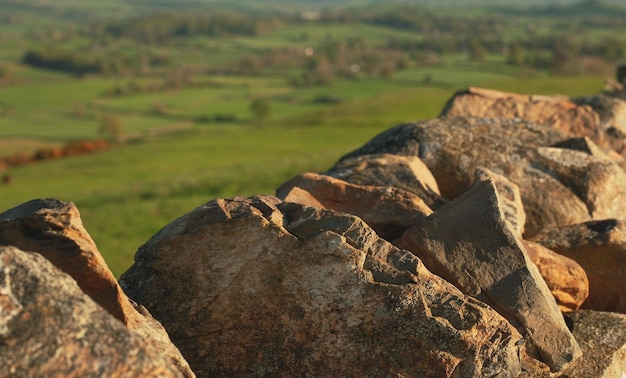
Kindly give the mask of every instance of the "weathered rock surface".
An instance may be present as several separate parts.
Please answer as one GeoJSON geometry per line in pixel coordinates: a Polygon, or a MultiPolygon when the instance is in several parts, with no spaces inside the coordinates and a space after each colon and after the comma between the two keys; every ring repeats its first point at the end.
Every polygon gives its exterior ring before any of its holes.
{"type": "Polygon", "coordinates": [[[626,376],[626,315],[622,314],[584,310],[581,310],[565,314],[566,321],[571,325],[572,331],[583,352],[583,358],[564,371],[560,377],[574,378],[583,377],[612,378],[621,378],[626,376]]]}
{"type": "Polygon", "coordinates": [[[476,181],[492,180],[497,190],[504,215],[506,221],[516,237],[521,238],[524,233],[524,225],[526,221],[526,216],[518,186],[506,178],[486,168],[478,167],[476,170],[476,181]]]}
{"type": "Polygon", "coordinates": [[[600,311],[610,311],[626,313],[626,289],[624,283],[626,279],[626,229],[626,224],[623,220],[609,219],[598,221],[592,221],[551,230],[545,232],[535,236],[532,240],[560,254],[575,260],[585,271],[589,280],[589,297],[583,304],[582,308],[600,311]]]}
{"type": "Polygon", "coordinates": [[[422,259],[429,269],[455,285],[465,293],[486,302],[514,324],[518,324],[530,347],[536,348],[540,358],[554,371],[560,371],[581,356],[581,351],[566,325],[554,299],[536,267],[529,259],[524,248],[506,222],[497,190],[492,180],[478,181],[473,188],[449,203],[407,231],[397,245],[413,252],[422,259]]]}
{"type": "Polygon", "coordinates": [[[177,349],[171,342],[164,328],[143,309],[127,299],[89,234],[83,226],[78,209],[74,204],[51,199],[30,201],[0,214],[0,245],[13,246],[26,251],[39,253],[57,267],[71,276],[85,293],[117,319],[167,357],[188,377],[194,376],[185,360],[177,349]]]}
{"type": "Polygon", "coordinates": [[[603,148],[599,146],[587,137],[572,137],[559,142],[553,145],[552,147],[560,148],[583,152],[587,154],[603,160],[611,161],[623,168],[626,168],[626,162],[624,158],[612,149],[607,148],[603,148]]]}
{"type": "Polygon", "coordinates": [[[520,120],[509,120],[460,117],[450,117],[400,125],[383,132],[360,148],[343,157],[340,162],[360,156],[378,153],[386,153],[419,157],[428,167],[436,179],[443,197],[452,199],[468,190],[474,184],[476,169],[480,167],[486,168],[509,179],[519,187],[527,219],[525,227],[525,236],[531,236],[546,228],[583,222],[590,219],[587,208],[580,198],[555,178],[534,166],[539,161],[537,147],[548,147],[567,138],[565,134],[554,129],[520,120]]]}
{"type": "Polygon", "coordinates": [[[149,377],[183,377],[182,372],[142,339],[125,328],[123,324],[91,299],[77,285],[75,280],[55,267],[38,253],[25,252],[13,247],[0,247],[0,376],[7,377],[149,377]]]}
{"type": "Polygon", "coordinates": [[[589,294],[589,282],[586,273],[582,267],[573,260],[544,247],[541,245],[530,241],[522,240],[522,245],[533,263],[538,267],[540,273],[555,299],[562,313],[579,309],[589,294]]]}
{"type": "Polygon", "coordinates": [[[386,154],[375,154],[362,156],[341,161],[324,174],[358,185],[393,187],[399,188],[415,194],[425,202],[428,207],[434,210],[444,205],[447,201],[441,196],[437,182],[427,166],[418,158],[414,156],[405,156],[386,154]]]}
{"type": "Polygon", "coordinates": [[[511,119],[518,118],[552,127],[572,135],[589,137],[598,144],[613,149],[621,154],[625,154],[626,126],[626,102],[607,96],[592,96],[575,99],[570,99],[560,96],[544,96],[524,95],[480,88],[469,88],[455,93],[445,106],[441,113],[442,116],[467,116],[511,119]]]}
{"type": "Polygon", "coordinates": [[[351,215],[284,202],[270,196],[212,201],[169,224],[139,249],[133,266],[121,278],[121,284],[131,297],[148,308],[164,324],[198,376],[375,376],[456,377],[489,376],[516,377],[520,371],[520,335],[507,321],[486,305],[462,294],[458,289],[428,271],[417,257],[406,251],[399,250],[379,237],[360,219],[351,215]]]}
{"type": "MultiPolygon", "coordinates": [[[[326,208],[356,215],[362,219],[382,237],[387,240],[392,240],[398,237],[418,220],[427,216],[433,212],[421,198],[410,192],[393,187],[366,186],[351,184],[339,179],[328,176],[311,173],[304,173],[289,180],[277,189],[277,196],[285,200],[289,192],[294,188],[299,188],[306,191],[326,208]]],[[[292,194],[289,200],[297,201],[296,197],[292,194]]],[[[308,199],[303,205],[312,205],[308,199]]]]}
{"type": "Polygon", "coordinates": [[[626,155],[626,101],[618,98],[605,95],[593,95],[570,99],[571,101],[580,106],[590,106],[598,116],[599,121],[596,127],[598,128],[597,137],[592,139],[599,139],[599,144],[610,148],[622,155],[626,155]]]}
{"type": "Polygon", "coordinates": [[[538,147],[539,162],[549,171],[576,194],[586,205],[591,216],[595,219],[622,217],[626,212],[626,172],[614,162],[605,158],[594,156],[584,152],[569,149],[538,147]]]}

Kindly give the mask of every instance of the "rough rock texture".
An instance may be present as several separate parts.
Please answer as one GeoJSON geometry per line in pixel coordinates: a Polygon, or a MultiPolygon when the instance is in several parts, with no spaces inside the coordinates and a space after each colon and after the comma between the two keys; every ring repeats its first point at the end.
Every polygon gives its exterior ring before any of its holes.
{"type": "Polygon", "coordinates": [[[608,148],[603,148],[599,146],[587,137],[572,137],[556,143],[552,147],[560,148],[579,151],[603,160],[611,161],[623,168],[626,168],[626,159],[613,150],[608,148]]]}
{"type": "Polygon", "coordinates": [[[492,180],[478,181],[474,187],[407,231],[396,244],[413,252],[422,259],[429,269],[453,284],[467,294],[475,297],[490,305],[514,324],[518,324],[530,347],[536,347],[539,357],[554,371],[561,371],[582,354],[566,325],[554,299],[536,267],[529,259],[525,250],[505,220],[497,190],[492,180]]]}
{"type": "Polygon", "coordinates": [[[584,152],[569,149],[540,147],[538,150],[540,163],[578,196],[586,205],[591,216],[595,219],[622,217],[626,212],[626,172],[614,162],[605,158],[594,156],[584,152]]]}
{"type": "Polygon", "coordinates": [[[127,299],[89,234],[83,226],[78,209],[74,204],[52,199],[30,201],[0,214],[0,245],[14,246],[26,251],[39,253],[61,270],[70,275],[87,295],[130,329],[143,338],[171,360],[187,376],[194,376],[185,360],[177,349],[171,342],[164,328],[143,309],[127,299]]]}
{"type": "Polygon", "coordinates": [[[458,289],[428,271],[414,255],[396,248],[379,237],[360,219],[351,215],[284,202],[274,196],[213,200],[168,225],[138,250],[133,266],[121,278],[121,284],[131,297],[148,308],[164,324],[198,376],[313,376],[516,377],[520,371],[521,336],[507,321],[486,305],[462,294],[458,289]]]}
{"type": "Polygon", "coordinates": [[[75,280],[55,267],[39,254],[22,251],[13,247],[0,247],[0,376],[7,377],[149,377],[184,377],[181,371],[138,336],[126,329],[123,324],[97,304],[78,287],[75,280]]]}
{"type": "Polygon", "coordinates": [[[310,207],[315,207],[321,209],[327,208],[317,200],[312,194],[305,190],[298,187],[293,187],[285,193],[282,193],[282,199],[286,202],[292,202],[301,204],[310,207]]]}
{"type": "MultiPolygon", "coordinates": [[[[356,215],[362,219],[382,237],[387,240],[392,240],[398,237],[418,220],[427,216],[433,212],[418,196],[404,190],[392,187],[365,186],[351,184],[339,179],[313,173],[306,173],[297,176],[286,182],[277,189],[277,196],[284,199],[291,190],[296,187],[307,191],[320,203],[326,208],[356,215]]],[[[291,195],[291,202],[298,199],[291,195]]],[[[308,200],[304,205],[311,205],[308,200]]]]}
{"type": "Polygon", "coordinates": [[[626,122],[626,103],[618,99],[607,96],[593,96],[576,99],[570,99],[559,96],[533,96],[510,93],[480,88],[469,88],[455,93],[445,106],[441,113],[442,116],[467,116],[510,119],[518,118],[552,127],[572,135],[589,137],[598,144],[613,149],[621,154],[625,154],[626,122]]]}
{"type": "Polygon", "coordinates": [[[526,220],[526,216],[518,186],[506,178],[486,168],[478,167],[476,170],[476,181],[482,181],[490,179],[494,182],[501,203],[505,218],[511,230],[517,237],[521,238],[524,233],[524,227],[526,220]]]}
{"type": "Polygon", "coordinates": [[[431,209],[435,210],[448,202],[441,196],[437,182],[427,166],[418,158],[414,156],[405,156],[386,154],[375,154],[362,156],[341,161],[324,174],[358,185],[393,187],[399,188],[415,194],[423,200],[431,209]]]}
{"type": "Polygon", "coordinates": [[[474,184],[476,168],[481,167],[486,168],[506,177],[519,187],[527,219],[525,227],[525,236],[531,236],[546,228],[583,222],[590,219],[587,208],[580,198],[555,178],[534,166],[539,161],[537,147],[548,147],[567,138],[564,134],[554,129],[520,120],[508,120],[459,117],[451,117],[400,125],[383,132],[360,148],[343,157],[340,162],[360,156],[378,153],[386,153],[419,157],[428,167],[435,177],[443,196],[452,199],[468,190],[474,184]]]}
{"type": "Polygon", "coordinates": [[[540,273],[555,299],[562,312],[567,312],[579,309],[589,294],[589,282],[586,273],[580,265],[573,260],[544,247],[541,245],[530,241],[522,240],[522,244],[531,260],[538,268],[540,273]]]}
{"type": "Polygon", "coordinates": [[[551,230],[535,236],[532,240],[558,253],[575,260],[585,271],[589,280],[589,297],[583,304],[582,308],[603,311],[612,311],[626,313],[626,268],[626,225],[625,221],[613,219],[598,221],[592,221],[551,230]]]}
{"type": "Polygon", "coordinates": [[[626,376],[626,315],[622,314],[603,312],[598,312],[590,310],[582,310],[565,314],[566,321],[571,325],[572,331],[580,345],[583,352],[583,358],[577,363],[565,370],[560,377],[566,378],[592,377],[603,378],[621,378],[626,376]]]}
{"type": "Polygon", "coordinates": [[[597,125],[598,133],[599,144],[610,148],[622,155],[626,155],[626,101],[614,97],[603,95],[594,95],[570,99],[576,104],[580,106],[590,106],[599,117],[599,121],[597,125]]]}

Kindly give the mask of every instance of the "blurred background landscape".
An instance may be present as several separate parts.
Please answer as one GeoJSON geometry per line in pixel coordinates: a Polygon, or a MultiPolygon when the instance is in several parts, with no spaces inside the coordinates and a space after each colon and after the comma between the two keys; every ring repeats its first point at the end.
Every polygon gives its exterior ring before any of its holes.
{"type": "Polygon", "coordinates": [[[615,77],[615,67],[626,59],[626,4],[622,1],[524,1],[513,3],[503,0],[325,1],[249,0],[231,1],[207,0],[0,0],[0,212],[35,198],[52,197],[77,204],[86,227],[117,277],[130,266],[136,249],[163,226],[209,200],[240,195],[273,194],[276,187],[297,173],[326,170],[340,157],[394,124],[436,117],[455,91],[471,85],[528,94],[557,94],[573,96],[602,92],[604,79],[615,77]]]}

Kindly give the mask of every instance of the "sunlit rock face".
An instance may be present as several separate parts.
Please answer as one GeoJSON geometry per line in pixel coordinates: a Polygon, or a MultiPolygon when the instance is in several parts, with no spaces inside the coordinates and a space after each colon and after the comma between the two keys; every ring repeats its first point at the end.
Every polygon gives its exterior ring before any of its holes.
{"type": "Polygon", "coordinates": [[[428,271],[417,257],[386,242],[359,218],[343,213],[283,202],[274,197],[262,196],[211,201],[173,222],[152,238],[138,251],[135,264],[121,278],[122,285],[131,297],[148,308],[163,324],[198,376],[240,375],[383,376],[516,376],[520,371],[520,334],[503,317],[483,303],[465,295],[454,286],[428,271]]]}

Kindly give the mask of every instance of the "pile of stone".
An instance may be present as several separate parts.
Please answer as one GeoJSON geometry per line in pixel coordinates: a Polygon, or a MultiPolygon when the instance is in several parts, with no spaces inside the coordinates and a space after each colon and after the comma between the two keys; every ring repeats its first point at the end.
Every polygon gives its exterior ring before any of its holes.
{"type": "Polygon", "coordinates": [[[0,376],[74,375],[79,376],[259,376],[494,377],[622,377],[626,372],[626,251],[626,104],[618,99],[601,95],[575,99],[529,96],[472,88],[456,93],[437,119],[398,125],[343,157],[325,173],[304,173],[287,181],[272,195],[213,200],[176,219],[138,249],[133,266],[116,282],[83,226],[75,206],[55,200],[35,200],[0,214],[0,279],[0,376]]]}

